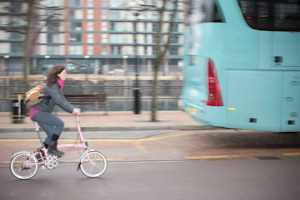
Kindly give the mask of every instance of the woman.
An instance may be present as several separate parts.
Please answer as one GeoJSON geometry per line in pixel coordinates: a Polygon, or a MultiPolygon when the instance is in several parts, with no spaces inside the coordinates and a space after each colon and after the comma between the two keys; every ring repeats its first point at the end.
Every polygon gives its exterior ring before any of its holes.
{"type": "Polygon", "coordinates": [[[66,70],[64,66],[57,65],[52,68],[48,74],[47,77],[46,85],[42,88],[41,93],[45,95],[44,100],[37,104],[32,107],[30,111],[30,117],[33,121],[38,122],[39,126],[44,130],[47,136],[44,142],[44,146],[48,149],[48,153],[61,157],[64,153],[58,150],[57,149],[57,142],[59,138],[64,127],[64,122],[52,113],[55,105],[57,105],[67,112],[77,115],[80,114],[80,109],[73,107],[67,100],[64,96],[62,91],[67,74],[66,70]]]}

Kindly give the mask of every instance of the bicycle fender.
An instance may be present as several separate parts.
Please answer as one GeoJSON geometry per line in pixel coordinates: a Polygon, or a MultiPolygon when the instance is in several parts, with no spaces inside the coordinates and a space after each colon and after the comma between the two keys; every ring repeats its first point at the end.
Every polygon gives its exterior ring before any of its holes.
{"type": "MultiPolygon", "coordinates": [[[[79,162],[80,164],[83,158],[86,154],[86,152],[84,152],[81,157],[79,162]]],[[[89,149],[87,153],[96,151],[97,150],[91,149],[89,149]]]]}
{"type": "Polygon", "coordinates": [[[25,153],[26,154],[32,154],[30,152],[24,151],[19,151],[21,152],[14,153],[12,157],[12,158],[19,154],[25,153]]]}

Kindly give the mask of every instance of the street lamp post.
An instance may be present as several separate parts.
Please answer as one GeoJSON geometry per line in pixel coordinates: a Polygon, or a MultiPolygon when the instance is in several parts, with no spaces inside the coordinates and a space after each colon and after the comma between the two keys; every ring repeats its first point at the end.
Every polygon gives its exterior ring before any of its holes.
{"type": "Polygon", "coordinates": [[[133,11],[135,18],[133,23],[134,27],[134,55],[135,73],[135,82],[133,87],[134,105],[134,114],[140,114],[141,102],[140,100],[141,96],[141,92],[139,82],[139,60],[137,50],[137,22],[139,19],[139,14],[141,11],[141,6],[135,1],[131,1],[129,5],[129,10],[133,11]]]}
{"type": "Polygon", "coordinates": [[[140,99],[141,93],[139,83],[139,60],[137,50],[138,50],[137,45],[137,22],[139,18],[139,12],[135,12],[134,29],[134,44],[135,68],[135,82],[133,90],[134,100],[134,114],[140,114],[140,99]]]}

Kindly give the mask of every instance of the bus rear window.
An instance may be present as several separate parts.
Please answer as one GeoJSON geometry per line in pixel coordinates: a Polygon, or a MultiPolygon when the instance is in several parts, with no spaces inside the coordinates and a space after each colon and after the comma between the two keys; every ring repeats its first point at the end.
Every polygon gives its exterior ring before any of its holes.
{"type": "Polygon", "coordinates": [[[206,1],[200,0],[188,0],[187,3],[187,12],[188,16],[187,21],[187,25],[209,22],[224,22],[224,18],[222,14],[220,9],[216,3],[215,0],[206,1]]]}
{"type": "Polygon", "coordinates": [[[295,31],[300,32],[300,0],[239,0],[239,4],[244,17],[246,21],[249,26],[255,29],[261,30],[278,31],[295,31]]]}

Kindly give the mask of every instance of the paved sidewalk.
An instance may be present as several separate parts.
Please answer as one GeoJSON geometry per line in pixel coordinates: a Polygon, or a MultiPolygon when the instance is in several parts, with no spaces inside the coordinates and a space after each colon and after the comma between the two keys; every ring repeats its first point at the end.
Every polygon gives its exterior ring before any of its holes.
{"type": "MultiPolygon", "coordinates": [[[[150,122],[150,112],[143,112],[140,114],[136,115],[131,112],[110,112],[106,115],[100,112],[86,112],[81,114],[80,118],[80,122],[82,130],[87,131],[110,131],[143,130],[161,130],[165,129],[172,130],[191,130],[212,129],[212,127],[205,125],[196,122],[191,118],[185,112],[179,111],[158,111],[157,116],[158,122],[150,122]]],[[[25,118],[24,123],[20,124],[12,124],[11,113],[0,113],[0,132],[34,131],[34,125],[28,116],[25,118]]],[[[76,130],[76,125],[75,116],[68,113],[60,113],[56,114],[65,122],[65,131],[72,131],[76,130]]]]}

